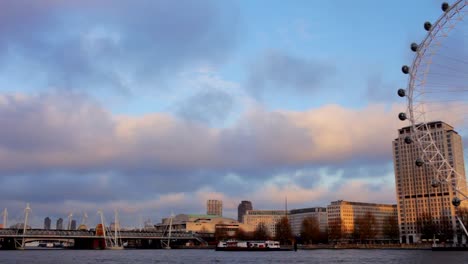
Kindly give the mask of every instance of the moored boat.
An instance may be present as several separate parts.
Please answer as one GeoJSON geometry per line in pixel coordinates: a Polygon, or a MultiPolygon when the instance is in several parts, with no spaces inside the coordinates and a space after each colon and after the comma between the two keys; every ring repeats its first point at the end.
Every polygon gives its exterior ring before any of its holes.
{"type": "Polygon", "coordinates": [[[261,241],[246,241],[230,240],[225,241],[220,241],[217,245],[215,249],[217,251],[289,251],[294,250],[291,248],[281,248],[279,242],[271,240],[261,241]]]}

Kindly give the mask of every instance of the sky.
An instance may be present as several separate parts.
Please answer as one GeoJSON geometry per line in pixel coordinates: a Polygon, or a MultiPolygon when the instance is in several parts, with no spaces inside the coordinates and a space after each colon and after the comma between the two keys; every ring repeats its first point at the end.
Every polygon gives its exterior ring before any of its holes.
{"type": "Polygon", "coordinates": [[[223,215],[237,219],[237,207],[241,200],[251,200],[255,209],[284,209],[286,196],[289,209],[322,206],[339,199],[365,202],[396,203],[391,143],[397,136],[397,129],[408,124],[397,120],[397,114],[406,108],[406,102],[396,95],[397,89],[407,85],[407,77],[401,73],[401,65],[411,63],[414,54],[409,49],[410,42],[420,42],[425,35],[423,22],[434,21],[442,14],[439,1],[373,1],[369,0],[291,1],[260,0],[216,1],[123,0],[112,1],[0,0],[0,182],[0,207],[8,208],[10,223],[21,221],[26,203],[31,203],[33,226],[41,227],[45,216],[66,218],[71,212],[78,221],[86,211],[91,225],[98,221],[97,209],[102,209],[109,219],[117,208],[123,226],[136,226],[148,218],[155,224],[172,213],[206,214],[206,199],[223,200],[223,215]]]}

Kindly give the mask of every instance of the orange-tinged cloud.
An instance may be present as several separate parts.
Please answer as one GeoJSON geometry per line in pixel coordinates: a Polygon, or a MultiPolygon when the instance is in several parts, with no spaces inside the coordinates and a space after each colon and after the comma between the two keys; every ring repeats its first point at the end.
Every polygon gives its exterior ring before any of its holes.
{"type": "Polygon", "coordinates": [[[129,116],[113,116],[97,104],[78,96],[72,98],[72,106],[62,102],[65,98],[59,95],[35,97],[13,96],[3,96],[0,101],[0,117],[8,126],[0,132],[0,170],[9,171],[25,171],[39,168],[44,170],[60,168],[66,171],[77,169],[91,171],[129,169],[141,167],[168,170],[172,168],[180,170],[230,170],[288,166],[298,164],[332,164],[358,158],[370,158],[389,159],[391,154],[390,147],[391,142],[396,136],[397,127],[405,125],[395,117],[402,107],[398,106],[388,109],[383,105],[375,104],[359,109],[346,108],[336,105],[329,105],[303,112],[281,111],[268,111],[258,108],[252,108],[240,117],[238,121],[228,128],[215,128],[202,124],[179,119],[167,113],[155,113],[137,117],[129,116]],[[47,103],[40,103],[44,99],[47,103]]]}

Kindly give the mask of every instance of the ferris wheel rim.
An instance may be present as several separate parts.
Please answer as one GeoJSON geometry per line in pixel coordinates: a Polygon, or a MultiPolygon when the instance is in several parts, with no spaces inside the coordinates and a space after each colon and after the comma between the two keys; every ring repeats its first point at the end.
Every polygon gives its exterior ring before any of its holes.
{"type": "MultiPolygon", "coordinates": [[[[460,12],[468,5],[468,0],[457,0],[439,17],[433,25],[429,24],[429,30],[425,27],[428,32],[422,41],[417,46],[414,57],[408,72],[409,78],[407,89],[407,112],[409,115],[410,126],[412,131],[411,136],[412,140],[417,143],[422,155],[423,162],[427,162],[437,171],[436,178],[439,181],[447,181],[451,180],[453,174],[458,174],[450,163],[441,152],[437,146],[429,131],[429,124],[435,120],[426,121],[426,116],[424,110],[424,104],[419,105],[415,105],[415,97],[420,96],[419,91],[425,88],[425,82],[432,62],[432,58],[436,53],[438,48],[436,40],[447,36],[450,32],[465,16],[464,12],[460,12]]],[[[468,199],[465,195],[464,199],[468,199]]]]}

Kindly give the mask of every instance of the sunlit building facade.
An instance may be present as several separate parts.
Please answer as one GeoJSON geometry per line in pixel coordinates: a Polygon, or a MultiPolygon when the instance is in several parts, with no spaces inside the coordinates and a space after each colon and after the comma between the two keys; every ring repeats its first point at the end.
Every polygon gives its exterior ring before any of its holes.
{"type": "Polygon", "coordinates": [[[289,212],[289,221],[293,234],[296,235],[300,234],[302,226],[302,222],[308,217],[312,217],[316,219],[319,225],[320,232],[326,232],[328,224],[327,208],[321,207],[314,207],[312,208],[294,209],[289,212]]]}
{"type": "Polygon", "coordinates": [[[213,215],[222,216],[222,213],[223,205],[221,200],[207,200],[207,215],[213,215]]]}
{"type": "Polygon", "coordinates": [[[385,221],[389,217],[397,217],[397,205],[393,204],[384,204],[370,203],[356,202],[339,200],[331,202],[331,204],[327,206],[327,210],[329,229],[333,228],[332,224],[339,224],[339,228],[341,228],[341,237],[345,240],[350,238],[355,230],[357,219],[364,217],[367,213],[371,213],[375,218],[375,225],[376,235],[374,240],[383,240],[385,239],[383,230],[385,221]]]}
{"type": "Polygon", "coordinates": [[[222,217],[214,215],[185,214],[180,214],[172,217],[172,224],[170,218],[163,218],[161,224],[155,225],[156,230],[164,231],[168,229],[169,225],[173,224],[172,225],[171,229],[179,231],[188,231],[200,233],[215,233],[216,229],[222,228],[227,231],[228,235],[234,235],[239,228],[247,232],[252,232],[255,227],[241,223],[240,223],[234,219],[222,217]]]}
{"type": "MultiPolygon", "coordinates": [[[[455,208],[451,203],[452,199],[456,195],[455,191],[450,184],[441,184],[435,188],[432,185],[432,181],[435,176],[435,170],[427,164],[420,167],[415,165],[416,159],[421,157],[421,153],[416,143],[408,144],[404,142],[406,136],[411,136],[411,127],[407,126],[398,130],[398,137],[393,142],[393,151],[396,189],[396,195],[398,206],[398,218],[400,233],[400,243],[417,243],[428,238],[422,238],[422,222],[427,221],[427,217],[437,226],[440,232],[444,232],[453,237],[454,242],[460,242],[457,235],[459,228],[455,217],[456,213],[455,208]]],[[[463,147],[462,140],[459,134],[455,131],[453,127],[441,121],[428,123],[428,126],[431,131],[431,136],[443,156],[449,161],[451,166],[458,172],[462,174],[462,182],[466,182],[463,153],[463,147]]]]}
{"type": "Polygon", "coordinates": [[[266,227],[270,236],[274,237],[276,234],[276,225],[283,217],[287,216],[287,210],[248,210],[244,216],[243,220],[245,225],[251,226],[255,229],[261,223],[265,224],[266,227]]]}

